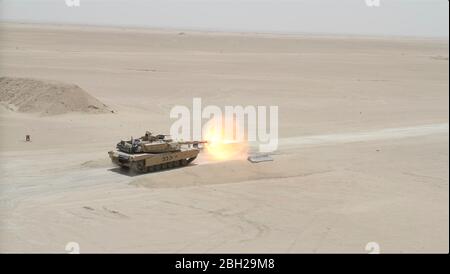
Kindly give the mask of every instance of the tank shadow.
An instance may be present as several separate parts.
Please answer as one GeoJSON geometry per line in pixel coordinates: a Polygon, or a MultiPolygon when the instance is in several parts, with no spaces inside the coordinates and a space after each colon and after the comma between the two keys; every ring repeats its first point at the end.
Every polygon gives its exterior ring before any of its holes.
{"type": "Polygon", "coordinates": [[[132,177],[140,176],[141,175],[145,175],[145,173],[139,173],[132,171],[132,170],[119,167],[115,167],[115,168],[108,169],[108,171],[116,173],[127,176],[132,177]]]}
{"type": "Polygon", "coordinates": [[[195,163],[190,163],[190,164],[186,166],[169,168],[156,171],[147,172],[141,173],[134,171],[133,170],[119,167],[108,169],[108,171],[112,172],[131,177],[137,177],[145,175],[156,174],[166,172],[168,172],[184,168],[187,168],[199,165],[195,163]]]}

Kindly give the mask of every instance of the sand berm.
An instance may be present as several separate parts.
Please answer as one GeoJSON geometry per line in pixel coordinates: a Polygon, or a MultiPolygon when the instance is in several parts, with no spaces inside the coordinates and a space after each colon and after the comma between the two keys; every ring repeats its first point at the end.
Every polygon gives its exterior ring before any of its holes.
{"type": "Polygon", "coordinates": [[[2,106],[11,111],[30,113],[34,113],[45,116],[50,115],[57,115],[71,112],[92,113],[102,113],[113,112],[110,108],[98,100],[76,85],[53,81],[33,79],[29,78],[22,78],[0,77],[0,101],[2,106]]]}

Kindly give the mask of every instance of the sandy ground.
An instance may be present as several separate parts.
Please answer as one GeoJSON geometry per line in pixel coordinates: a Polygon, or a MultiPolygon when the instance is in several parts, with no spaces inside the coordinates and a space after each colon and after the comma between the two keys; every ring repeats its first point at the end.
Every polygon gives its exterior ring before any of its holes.
{"type": "Polygon", "coordinates": [[[82,252],[365,252],[367,242],[378,242],[381,252],[449,252],[449,225],[448,40],[393,38],[286,36],[254,34],[206,33],[135,29],[0,24],[0,76],[36,78],[76,84],[115,110],[114,114],[94,114],[72,113],[47,117],[4,110],[0,111],[0,252],[65,252],[67,242],[78,242],[82,252]],[[173,105],[191,105],[193,96],[202,97],[204,104],[227,105],[278,105],[280,109],[280,147],[273,157],[275,161],[253,165],[245,161],[211,162],[202,155],[194,164],[186,168],[136,176],[125,174],[110,164],[107,153],[120,139],[142,135],[147,128],[157,132],[168,132],[170,124],[169,111],[173,105]],[[32,143],[23,142],[25,134],[32,134],[32,143]]]}

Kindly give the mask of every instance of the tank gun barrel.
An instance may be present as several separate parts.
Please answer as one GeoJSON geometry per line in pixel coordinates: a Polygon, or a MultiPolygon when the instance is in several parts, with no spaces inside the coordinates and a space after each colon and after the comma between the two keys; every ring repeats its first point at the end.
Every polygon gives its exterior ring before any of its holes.
{"type": "Polygon", "coordinates": [[[180,141],[179,143],[183,145],[192,144],[205,144],[209,142],[206,141],[180,141]]]}
{"type": "Polygon", "coordinates": [[[184,141],[180,142],[177,142],[181,145],[189,145],[189,146],[191,145],[195,147],[197,147],[201,144],[204,145],[202,144],[206,144],[209,142],[205,141],[184,141]]]}

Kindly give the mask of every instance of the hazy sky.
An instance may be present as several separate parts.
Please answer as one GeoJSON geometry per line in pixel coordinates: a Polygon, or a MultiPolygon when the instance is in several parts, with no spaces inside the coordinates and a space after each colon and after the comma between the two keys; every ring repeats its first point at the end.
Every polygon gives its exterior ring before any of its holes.
{"type": "Polygon", "coordinates": [[[380,0],[380,7],[368,7],[366,2],[373,2],[377,0],[80,0],[80,7],[68,7],[65,0],[0,0],[0,15],[2,21],[58,23],[101,25],[153,27],[229,31],[244,31],[298,33],[337,34],[388,35],[449,37],[449,13],[448,0],[380,0]]]}

